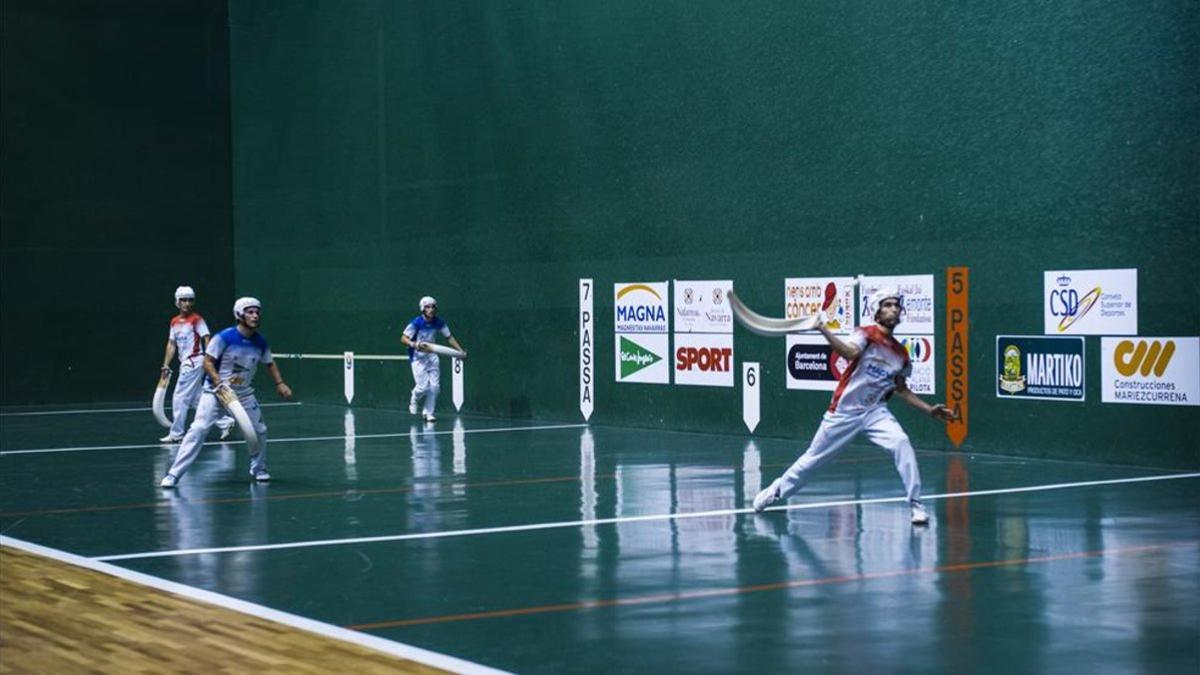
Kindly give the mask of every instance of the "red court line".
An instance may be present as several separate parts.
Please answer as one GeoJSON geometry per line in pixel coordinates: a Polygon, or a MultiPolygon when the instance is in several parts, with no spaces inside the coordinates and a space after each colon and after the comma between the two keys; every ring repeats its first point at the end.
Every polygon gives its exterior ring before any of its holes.
{"type": "MultiPolygon", "coordinates": [[[[568,476],[490,481],[474,483],[456,483],[453,477],[399,487],[300,493],[259,497],[245,497],[189,500],[190,504],[231,504],[316,498],[395,494],[407,493],[423,487],[434,486],[472,488],[513,486],[560,482],[577,482],[581,480],[580,475],[568,476]]],[[[165,501],[86,507],[78,507],[0,512],[0,518],[108,512],[122,510],[157,508],[170,505],[165,501]]],[[[891,460],[890,454],[877,457],[851,458],[833,462],[835,464],[848,464],[891,460]]],[[[771,467],[790,466],[792,462],[782,463],[764,463],[759,467],[771,467]]],[[[615,479],[617,474],[594,475],[594,479],[615,479]]],[[[715,466],[711,468],[724,470],[735,469],[740,467],[715,466]]],[[[930,454],[936,451],[923,451],[930,454]]]]}
{"type": "Polygon", "coordinates": [[[588,601],[469,613],[346,625],[352,630],[371,630],[431,624],[615,607],[662,603],[827,585],[927,574],[957,573],[982,569],[1079,559],[1112,555],[1143,553],[1200,544],[1200,539],[1152,545],[1078,552],[1044,556],[965,563],[930,567],[914,568],[875,573],[796,580],[749,586],[706,589],[676,593],[588,601]]]}

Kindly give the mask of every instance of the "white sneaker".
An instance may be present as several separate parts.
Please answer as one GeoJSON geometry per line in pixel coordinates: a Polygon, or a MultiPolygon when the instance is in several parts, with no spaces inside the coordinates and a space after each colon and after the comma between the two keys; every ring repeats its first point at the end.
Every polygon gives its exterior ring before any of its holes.
{"type": "Polygon", "coordinates": [[[168,472],[160,481],[160,487],[165,488],[173,488],[177,485],[178,479],[176,476],[168,472]]]}
{"type": "Polygon", "coordinates": [[[753,507],[756,512],[760,513],[769,506],[774,503],[779,499],[776,487],[773,483],[758,493],[753,501],[753,507]]]}
{"type": "Polygon", "coordinates": [[[167,435],[159,439],[160,442],[167,443],[173,443],[180,442],[183,438],[182,436],[178,436],[168,433],[167,435]]]}
{"type": "Polygon", "coordinates": [[[257,482],[268,482],[272,479],[268,471],[264,469],[260,469],[256,472],[251,472],[250,476],[257,482]]]}
{"type": "Polygon", "coordinates": [[[928,513],[923,505],[919,503],[915,503],[911,505],[911,523],[915,525],[928,525],[930,518],[928,513]]]}
{"type": "Polygon", "coordinates": [[[219,440],[225,440],[231,435],[232,427],[226,427],[221,430],[219,440]]]}
{"type": "Polygon", "coordinates": [[[430,423],[434,422],[437,418],[432,414],[425,414],[423,418],[425,422],[430,423]]]}
{"type": "Polygon", "coordinates": [[[415,401],[411,401],[408,409],[411,415],[417,415],[418,413],[417,403],[415,401]]]}

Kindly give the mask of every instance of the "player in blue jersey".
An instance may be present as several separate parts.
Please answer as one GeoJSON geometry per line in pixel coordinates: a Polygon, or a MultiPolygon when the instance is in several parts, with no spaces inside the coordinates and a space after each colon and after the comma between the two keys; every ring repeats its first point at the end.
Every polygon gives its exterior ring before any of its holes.
{"type": "Polygon", "coordinates": [[[419,303],[420,314],[407,325],[402,335],[402,341],[407,347],[415,384],[410,398],[409,413],[417,415],[423,396],[424,406],[421,414],[427,423],[435,420],[434,412],[440,387],[440,364],[438,355],[429,350],[428,343],[433,343],[437,334],[445,337],[452,347],[466,354],[466,352],[452,335],[444,320],[437,316],[437,301],[429,296],[423,296],[419,303]]]}
{"type": "Polygon", "coordinates": [[[208,377],[192,424],[183,439],[172,466],[160,482],[161,487],[173,488],[196,458],[210,429],[223,413],[216,394],[218,388],[227,388],[235,394],[244,408],[254,427],[259,440],[259,452],[250,458],[250,474],[255,481],[264,482],[271,480],[266,464],[267,426],[262,422],[261,410],[251,385],[259,363],[265,365],[275,384],[277,393],[286,400],[292,398],[292,392],[283,380],[265,339],[258,331],[261,319],[261,304],[256,298],[244,297],[235,301],[234,312],[237,324],[220,332],[210,340],[205,352],[204,369],[208,377]]]}

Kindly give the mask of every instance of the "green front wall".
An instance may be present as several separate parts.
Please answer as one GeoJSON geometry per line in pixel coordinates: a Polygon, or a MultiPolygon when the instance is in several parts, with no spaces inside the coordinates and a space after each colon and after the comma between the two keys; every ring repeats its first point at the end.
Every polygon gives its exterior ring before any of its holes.
{"type": "MultiPolygon", "coordinates": [[[[943,293],[946,266],[971,267],[971,431],[966,447],[980,451],[1165,465],[1199,465],[1196,409],[1099,404],[1099,337],[1087,337],[1087,403],[996,402],[992,377],[996,333],[1041,334],[1042,270],[1138,267],[1142,335],[1196,335],[1200,330],[1194,257],[1198,248],[1198,20],[1194,2],[961,3],[641,2],[305,2],[233,2],[231,8],[234,187],[238,284],[267,298],[267,331],[279,350],[397,352],[399,333],[424,293],[434,294],[455,333],[470,350],[467,405],[472,411],[549,419],[578,419],[577,280],[589,276],[597,281],[596,423],[731,432],[742,431],[739,390],[613,383],[611,283],[622,281],[732,278],[750,305],[778,312],[787,275],[933,273],[943,293]]],[[[784,390],[784,344],[738,332],[736,357],[765,364],[761,434],[809,436],[829,395],[784,390]]],[[[937,425],[893,404],[919,447],[949,447],[937,425]]],[[[399,405],[405,388],[359,372],[359,396],[381,405],[399,405]]],[[[324,383],[303,395],[337,400],[338,363],[296,365],[324,383]]]]}
{"type": "Polygon", "coordinates": [[[5,0],[0,19],[0,220],[0,359],[0,403],[12,404],[150,399],[157,378],[177,284],[192,284],[199,294],[198,307],[216,327],[232,320],[233,274],[230,168],[227,6],[223,0],[5,0]]]}
{"type": "MultiPolygon", "coordinates": [[[[3,403],[143,396],[149,388],[133,374],[144,362],[151,381],[174,284],[192,282],[216,329],[234,295],[256,293],[267,302],[265,331],[277,351],[392,353],[420,295],[434,293],[455,332],[469,349],[467,409],[489,414],[577,420],[577,281],[586,276],[597,281],[596,423],[741,433],[739,390],[613,383],[611,283],[731,277],[751,306],[774,311],[788,275],[933,273],[942,289],[947,265],[972,268],[971,450],[1183,466],[1200,465],[1196,409],[1099,404],[1099,337],[1087,337],[1089,400],[1084,404],[994,401],[994,335],[1041,333],[1041,273],[1047,269],[1137,267],[1142,335],[1200,334],[1199,277],[1191,260],[1200,248],[1200,20],[1195,2],[1070,3],[1041,7],[1007,1],[936,7],[914,3],[690,2],[244,2],[114,3],[69,2],[9,4],[4,15],[3,403]]],[[[814,429],[827,395],[784,390],[783,343],[737,333],[737,358],[765,364],[761,434],[806,438],[814,429]]],[[[358,404],[399,406],[407,385],[405,368],[360,365],[358,404]]],[[[283,362],[308,400],[337,400],[339,364],[283,362]]],[[[919,447],[947,447],[938,426],[894,405],[919,447]]]]}

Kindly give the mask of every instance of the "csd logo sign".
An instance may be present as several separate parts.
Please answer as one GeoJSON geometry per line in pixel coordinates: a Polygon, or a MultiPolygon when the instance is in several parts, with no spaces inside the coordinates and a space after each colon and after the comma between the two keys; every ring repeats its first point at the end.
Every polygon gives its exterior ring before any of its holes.
{"type": "Polygon", "coordinates": [[[1044,271],[1043,278],[1044,335],[1076,334],[1134,336],[1138,336],[1138,269],[1131,268],[1063,271],[1044,271]]]}
{"type": "Polygon", "coordinates": [[[1095,287],[1085,295],[1080,297],[1077,291],[1071,288],[1051,291],[1049,301],[1051,314],[1056,317],[1061,317],[1058,327],[1059,332],[1066,331],[1070,326],[1089,312],[1099,299],[1101,294],[1101,287],[1095,287]]]}
{"type": "Polygon", "coordinates": [[[1152,371],[1155,377],[1162,377],[1176,352],[1176,343],[1172,340],[1161,341],[1157,340],[1150,341],[1144,340],[1135,341],[1129,340],[1123,340],[1116,345],[1113,355],[1114,368],[1123,376],[1130,377],[1139,372],[1144,377],[1148,377],[1152,371]]]}

